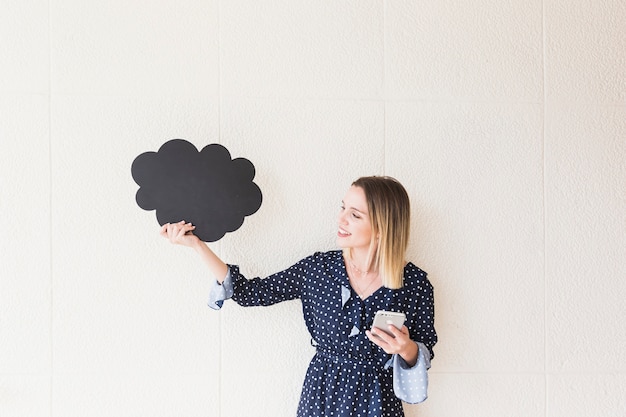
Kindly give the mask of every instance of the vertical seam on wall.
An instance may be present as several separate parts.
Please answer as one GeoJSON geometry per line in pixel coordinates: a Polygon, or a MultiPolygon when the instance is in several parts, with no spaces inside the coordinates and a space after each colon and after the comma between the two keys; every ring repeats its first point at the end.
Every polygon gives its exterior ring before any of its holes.
{"type": "Polygon", "coordinates": [[[221,131],[222,102],[222,79],[221,56],[221,1],[217,1],[217,65],[218,77],[217,96],[218,135],[217,141],[222,144],[221,131]]]}
{"type": "Polygon", "coordinates": [[[543,101],[542,112],[542,183],[543,235],[543,270],[544,292],[544,318],[543,322],[544,350],[543,368],[544,374],[544,415],[548,416],[548,374],[547,370],[548,350],[548,290],[547,257],[546,253],[547,247],[547,227],[546,223],[547,219],[546,194],[546,111],[547,107],[546,92],[546,17],[545,0],[541,2],[542,8],[542,97],[543,101]]]}
{"type": "Polygon", "coordinates": [[[52,42],[52,15],[51,11],[52,5],[52,1],[48,0],[47,4],[48,8],[48,82],[48,133],[48,173],[49,177],[48,182],[48,202],[49,206],[48,221],[48,240],[49,246],[48,250],[49,262],[49,294],[50,300],[49,304],[50,320],[49,318],[50,334],[49,339],[50,343],[49,368],[49,381],[50,385],[49,390],[49,410],[50,416],[54,416],[54,410],[53,406],[54,400],[53,396],[54,390],[54,328],[53,324],[54,320],[54,289],[53,266],[53,250],[52,209],[53,205],[52,200],[53,181],[52,140],[52,117],[51,113],[52,109],[52,42]]]}
{"type": "MultiPolygon", "coordinates": [[[[218,137],[217,139],[219,143],[223,143],[221,138],[222,110],[222,89],[221,44],[221,1],[217,1],[217,52],[218,90],[217,94],[218,137]]],[[[223,390],[222,391],[223,382],[223,314],[219,314],[218,330],[219,334],[218,361],[218,385],[217,389],[218,401],[218,416],[222,416],[223,390]]],[[[222,243],[220,242],[218,246],[221,252],[222,243]]]]}
{"type": "Polygon", "coordinates": [[[386,27],[387,1],[384,0],[382,4],[383,9],[382,30],[382,46],[383,52],[382,67],[382,94],[383,116],[383,175],[387,175],[386,163],[387,139],[387,119],[386,115],[387,103],[387,95],[386,62],[386,27]]]}

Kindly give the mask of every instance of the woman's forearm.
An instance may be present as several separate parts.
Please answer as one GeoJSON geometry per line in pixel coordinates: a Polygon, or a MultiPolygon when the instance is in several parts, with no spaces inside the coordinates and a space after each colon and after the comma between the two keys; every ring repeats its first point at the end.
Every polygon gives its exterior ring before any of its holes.
{"type": "Polygon", "coordinates": [[[202,241],[198,240],[196,244],[193,247],[195,251],[199,254],[202,260],[208,268],[211,275],[216,280],[221,284],[226,276],[228,272],[228,266],[209,248],[207,244],[202,241]]]}

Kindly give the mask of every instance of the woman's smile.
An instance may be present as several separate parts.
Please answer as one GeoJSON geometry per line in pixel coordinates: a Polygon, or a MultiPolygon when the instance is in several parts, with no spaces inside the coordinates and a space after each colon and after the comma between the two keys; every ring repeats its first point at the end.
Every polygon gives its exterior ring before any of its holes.
{"type": "Polygon", "coordinates": [[[363,249],[367,250],[370,244],[372,233],[367,203],[364,191],[361,187],[352,186],[347,192],[342,202],[341,208],[338,217],[338,223],[337,242],[339,247],[344,248],[363,249]]]}

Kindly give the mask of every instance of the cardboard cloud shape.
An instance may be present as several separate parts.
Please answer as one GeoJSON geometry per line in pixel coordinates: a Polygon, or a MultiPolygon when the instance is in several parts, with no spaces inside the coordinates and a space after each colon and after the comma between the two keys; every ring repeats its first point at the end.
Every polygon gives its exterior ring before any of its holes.
{"type": "Polygon", "coordinates": [[[217,144],[209,144],[200,151],[192,144],[182,139],[174,139],[163,144],[157,152],[145,152],[136,157],[131,168],[133,179],[140,187],[136,194],[136,203],[144,210],[156,210],[157,221],[160,225],[177,222],[184,220],[197,226],[193,233],[206,242],[213,242],[219,240],[228,232],[232,232],[241,227],[246,217],[256,212],[261,207],[262,195],[260,188],[254,183],[255,169],[252,163],[244,158],[231,159],[230,153],[224,146],[217,144]]]}

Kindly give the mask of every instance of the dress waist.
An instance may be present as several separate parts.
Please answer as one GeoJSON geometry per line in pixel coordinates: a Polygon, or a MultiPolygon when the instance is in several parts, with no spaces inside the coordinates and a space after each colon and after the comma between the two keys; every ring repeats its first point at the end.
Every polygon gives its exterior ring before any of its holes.
{"type": "Polygon", "coordinates": [[[335,364],[339,364],[353,367],[366,372],[372,372],[376,373],[380,372],[383,368],[381,365],[374,361],[361,358],[348,353],[338,354],[318,347],[317,350],[316,356],[325,362],[329,362],[335,364]]]}

